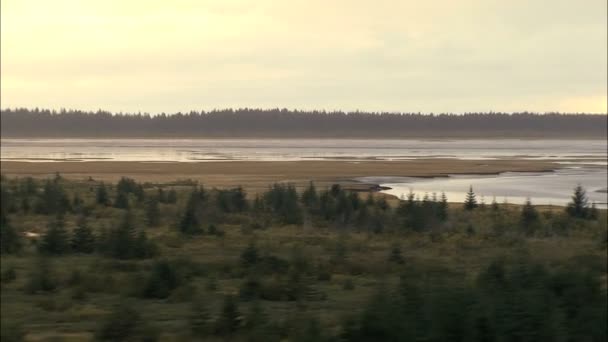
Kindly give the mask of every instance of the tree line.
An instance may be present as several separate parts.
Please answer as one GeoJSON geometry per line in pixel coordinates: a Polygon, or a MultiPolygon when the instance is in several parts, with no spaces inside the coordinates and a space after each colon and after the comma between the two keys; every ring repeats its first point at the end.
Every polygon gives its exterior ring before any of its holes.
{"type": "MultiPolygon", "coordinates": [[[[312,181],[300,194],[293,184],[275,183],[268,190],[249,200],[243,187],[228,189],[209,189],[195,184],[185,200],[185,205],[178,207],[178,195],[175,189],[164,190],[160,188],[149,189],[132,179],[123,176],[112,189],[101,181],[88,189],[95,201],[86,203],[78,191],[70,194],[66,191],[63,178],[58,174],[53,178],[40,182],[28,176],[8,185],[8,181],[3,177],[0,208],[0,244],[2,253],[15,253],[21,249],[23,238],[13,226],[8,214],[19,215],[35,214],[48,216],[47,228],[38,243],[38,252],[48,255],[59,255],[72,252],[81,253],[98,253],[120,259],[155,257],[157,248],[147,237],[145,228],[155,228],[168,219],[161,214],[160,204],[178,208],[177,218],[171,218],[169,224],[178,232],[187,236],[204,235],[223,236],[220,225],[232,220],[231,216],[236,215],[241,219],[245,230],[261,230],[273,225],[308,225],[374,233],[391,232],[429,232],[453,229],[458,225],[460,216],[472,211],[489,211],[495,227],[510,225],[510,230],[532,236],[547,226],[553,228],[575,223],[571,220],[598,220],[599,212],[594,203],[589,203],[585,189],[580,186],[575,187],[571,201],[561,215],[541,216],[529,198],[515,217],[512,212],[505,212],[495,200],[488,206],[483,202],[479,203],[471,186],[460,211],[449,210],[448,200],[445,194],[426,194],[421,198],[411,192],[400,200],[395,208],[389,205],[384,196],[377,198],[371,193],[362,198],[358,192],[345,190],[338,183],[319,191],[312,181]],[[110,227],[103,229],[95,236],[88,224],[94,208],[112,207],[123,211],[122,217],[110,227]],[[70,237],[64,219],[66,214],[76,215],[78,219],[70,237]],[[133,215],[135,211],[143,213],[143,222],[136,222],[133,215]],[[449,221],[449,215],[458,215],[453,221],[449,221]]],[[[474,220],[466,215],[467,232],[474,233],[474,220]]],[[[496,233],[501,235],[500,229],[496,227],[496,233]]]]}
{"type": "Polygon", "coordinates": [[[546,113],[542,114],[526,112],[516,113],[468,113],[460,114],[446,113],[434,114],[377,112],[305,111],[282,109],[266,109],[244,108],[151,115],[147,113],[112,113],[105,111],[88,112],[77,110],[59,110],[17,108],[1,110],[1,136],[7,137],[202,137],[302,137],[368,138],[445,137],[551,137],[557,138],[574,137],[606,138],[607,132],[607,115],[546,113]]]}

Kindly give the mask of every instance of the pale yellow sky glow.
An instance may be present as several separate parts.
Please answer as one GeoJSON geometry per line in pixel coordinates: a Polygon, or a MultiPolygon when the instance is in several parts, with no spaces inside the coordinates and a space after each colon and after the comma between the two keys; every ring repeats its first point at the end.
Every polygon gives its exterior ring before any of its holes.
{"type": "Polygon", "coordinates": [[[607,37],[606,0],[492,0],[366,1],[344,0],[271,1],[205,0],[191,1],[1,0],[1,107],[71,108],[88,110],[105,109],[114,111],[171,112],[231,107],[412,111],[419,112],[518,111],[607,112],[607,37]]]}

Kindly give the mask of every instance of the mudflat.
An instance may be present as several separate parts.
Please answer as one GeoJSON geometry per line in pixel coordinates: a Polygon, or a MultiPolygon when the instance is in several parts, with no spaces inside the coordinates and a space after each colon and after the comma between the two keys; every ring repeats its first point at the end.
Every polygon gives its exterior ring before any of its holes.
{"type": "Polygon", "coordinates": [[[1,173],[10,176],[22,176],[47,177],[57,172],[70,179],[85,179],[91,177],[97,180],[114,181],[124,176],[135,178],[139,181],[164,183],[182,179],[193,179],[209,186],[224,187],[243,185],[247,190],[255,192],[259,189],[266,189],[271,182],[292,182],[300,186],[312,180],[322,185],[336,182],[356,187],[360,184],[352,180],[357,177],[374,176],[433,177],[451,174],[493,174],[509,171],[526,171],[533,172],[552,171],[558,167],[550,161],[511,159],[489,160],[424,159],[404,161],[247,161],[199,162],[190,163],[170,162],[95,161],[85,162],[30,162],[2,161],[0,165],[1,173]]]}

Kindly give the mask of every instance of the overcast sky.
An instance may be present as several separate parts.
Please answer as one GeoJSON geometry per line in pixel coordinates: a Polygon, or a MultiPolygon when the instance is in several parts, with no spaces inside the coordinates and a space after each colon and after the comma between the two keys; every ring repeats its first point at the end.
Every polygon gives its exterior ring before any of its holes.
{"type": "Polygon", "coordinates": [[[3,108],[15,106],[95,110],[100,108],[113,111],[171,112],[230,107],[280,107],[305,109],[444,112],[490,111],[544,111],[606,112],[607,74],[607,0],[456,0],[337,1],[327,0],[283,1],[195,0],[191,1],[75,0],[1,0],[1,104],[3,108]]]}

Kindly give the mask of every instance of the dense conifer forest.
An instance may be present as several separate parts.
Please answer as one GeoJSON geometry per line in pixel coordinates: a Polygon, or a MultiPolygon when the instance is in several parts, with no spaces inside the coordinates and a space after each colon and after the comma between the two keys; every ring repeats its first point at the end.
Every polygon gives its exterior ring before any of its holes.
{"type": "Polygon", "coordinates": [[[103,111],[89,112],[74,110],[62,110],[58,111],[18,108],[1,110],[1,137],[121,137],[125,138],[146,137],[187,137],[191,138],[224,137],[281,137],[304,138],[308,137],[349,138],[405,138],[412,137],[509,138],[541,137],[556,138],[606,138],[608,121],[606,115],[544,113],[468,113],[460,115],[452,114],[389,113],[304,111],[281,109],[264,110],[247,108],[181,113],[151,115],[139,113],[112,113],[103,111]]]}

